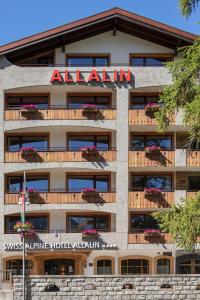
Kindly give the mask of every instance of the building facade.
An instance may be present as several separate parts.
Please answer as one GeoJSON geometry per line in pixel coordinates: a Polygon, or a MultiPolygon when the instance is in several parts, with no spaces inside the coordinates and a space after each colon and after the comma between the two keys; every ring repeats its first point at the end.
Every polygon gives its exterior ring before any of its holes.
{"type": "Polygon", "coordinates": [[[194,195],[200,189],[200,152],[195,145],[187,145],[187,127],[183,125],[181,112],[174,114],[166,133],[162,135],[156,131],[156,121],[154,115],[159,97],[163,87],[172,83],[171,77],[163,63],[176,59],[177,47],[191,44],[196,39],[194,35],[117,8],[100,14],[0,47],[0,170],[0,214],[0,222],[1,270],[12,270],[13,274],[21,274],[22,264],[22,249],[21,238],[14,228],[15,224],[20,220],[21,202],[20,194],[22,191],[25,171],[27,193],[31,204],[26,205],[26,220],[32,224],[32,235],[26,237],[26,266],[27,274],[38,275],[64,275],[153,274],[200,273],[200,261],[198,255],[188,255],[175,247],[169,234],[162,232],[150,213],[158,210],[169,209],[175,203],[180,203],[181,198],[194,195]]]}

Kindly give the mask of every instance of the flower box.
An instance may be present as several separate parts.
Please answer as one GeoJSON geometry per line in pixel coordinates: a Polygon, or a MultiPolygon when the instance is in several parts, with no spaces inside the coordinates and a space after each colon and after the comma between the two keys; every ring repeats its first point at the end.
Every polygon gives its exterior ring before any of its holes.
{"type": "Polygon", "coordinates": [[[98,110],[96,105],[94,104],[83,104],[81,107],[84,112],[97,112],[98,110]]]}
{"type": "Polygon", "coordinates": [[[22,112],[29,112],[27,113],[31,112],[29,113],[37,112],[38,108],[37,109],[37,105],[33,104],[24,104],[26,105],[22,105],[21,108],[22,112]]]}
{"type": "Polygon", "coordinates": [[[96,196],[97,194],[97,192],[95,188],[86,188],[82,189],[82,195],[85,196],[96,196]]]}
{"type": "Polygon", "coordinates": [[[152,102],[148,103],[145,107],[145,111],[148,112],[154,112],[158,110],[159,110],[160,106],[158,103],[154,102],[152,102]]]}
{"type": "Polygon", "coordinates": [[[34,154],[34,157],[37,153],[37,150],[35,148],[31,147],[22,147],[20,150],[22,156],[33,156],[34,154]]]}
{"type": "Polygon", "coordinates": [[[149,146],[145,147],[145,153],[147,154],[151,154],[158,153],[162,150],[161,149],[159,146],[153,145],[155,146],[149,146]]]}
{"type": "Polygon", "coordinates": [[[99,234],[96,229],[86,229],[88,230],[83,230],[82,235],[83,238],[87,238],[91,237],[96,238],[100,235],[99,234]]]}
{"type": "Polygon", "coordinates": [[[145,230],[144,231],[144,237],[147,237],[160,236],[160,230],[158,229],[147,229],[145,230]]]}
{"type": "Polygon", "coordinates": [[[154,196],[158,195],[157,196],[162,194],[160,189],[158,188],[145,188],[144,190],[145,196],[152,195],[156,195],[154,196]]]}
{"type": "Polygon", "coordinates": [[[37,236],[36,232],[34,230],[31,230],[27,231],[23,231],[19,233],[21,238],[25,236],[25,237],[34,238],[37,236]]]}
{"type": "Polygon", "coordinates": [[[87,155],[93,154],[97,154],[98,153],[97,148],[96,146],[87,146],[89,147],[84,147],[80,149],[82,152],[82,154],[87,155]]]}
{"type": "Polygon", "coordinates": [[[14,226],[14,229],[17,230],[18,233],[29,232],[31,230],[32,226],[33,225],[29,222],[24,222],[26,223],[21,222],[17,222],[14,226]]]}

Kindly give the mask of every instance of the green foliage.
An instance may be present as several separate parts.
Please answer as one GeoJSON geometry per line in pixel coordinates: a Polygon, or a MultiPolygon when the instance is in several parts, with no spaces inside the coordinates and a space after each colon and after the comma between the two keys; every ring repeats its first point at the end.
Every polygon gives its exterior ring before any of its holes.
{"type": "Polygon", "coordinates": [[[184,113],[184,121],[185,125],[189,125],[191,129],[190,128],[189,134],[190,140],[195,140],[200,143],[200,74],[200,38],[192,45],[179,49],[179,58],[173,61],[166,64],[172,77],[173,84],[164,88],[163,92],[160,97],[161,107],[157,113],[155,114],[158,122],[158,131],[163,132],[166,130],[169,125],[169,119],[173,117],[175,111],[179,111],[181,108],[184,113]]]}
{"type": "Polygon", "coordinates": [[[197,7],[200,1],[200,0],[180,0],[180,5],[183,16],[188,17],[192,14],[192,13],[197,7]]]}
{"type": "Polygon", "coordinates": [[[195,244],[198,236],[200,236],[200,194],[199,192],[195,198],[188,198],[184,200],[180,205],[174,205],[172,209],[153,213],[154,218],[157,220],[160,225],[161,230],[165,231],[170,233],[175,243],[180,247],[186,250],[186,251],[191,252],[195,250],[195,244]]]}

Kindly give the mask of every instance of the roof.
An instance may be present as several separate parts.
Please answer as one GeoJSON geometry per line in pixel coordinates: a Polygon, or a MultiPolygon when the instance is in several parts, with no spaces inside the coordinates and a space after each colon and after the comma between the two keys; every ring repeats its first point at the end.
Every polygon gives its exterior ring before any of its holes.
{"type": "Polygon", "coordinates": [[[151,39],[151,38],[159,43],[173,47],[177,44],[191,44],[197,37],[196,35],[144,17],[119,8],[114,8],[98,14],[54,28],[19,40],[2,46],[0,46],[0,54],[4,54],[9,53],[30,47],[30,45],[39,45],[44,46],[46,41],[52,40],[51,41],[52,48],[64,44],[68,44],[77,40],[79,40],[110,30],[114,28],[137,36],[141,34],[141,38],[151,39]],[[75,39],[72,38],[71,33],[77,34],[75,39]],[[85,30],[88,26],[87,35],[85,30]]]}

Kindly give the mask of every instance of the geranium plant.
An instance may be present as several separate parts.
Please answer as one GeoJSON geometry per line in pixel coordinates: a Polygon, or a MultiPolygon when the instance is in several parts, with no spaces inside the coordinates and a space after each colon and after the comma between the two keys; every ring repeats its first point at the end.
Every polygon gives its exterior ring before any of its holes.
{"type": "Polygon", "coordinates": [[[160,105],[158,103],[154,102],[150,102],[145,106],[145,110],[148,111],[152,112],[151,111],[153,112],[156,111],[160,108],[160,105]]]}
{"type": "Polygon", "coordinates": [[[97,106],[94,104],[84,104],[80,107],[85,111],[90,111],[88,112],[92,111],[93,112],[97,110],[97,106]]]}
{"type": "Polygon", "coordinates": [[[160,188],[148,187],[150,188],[146,188],[144,189],[145,195],[160,195],[161,193],[161,189],[160,188]]]}
{"type": "Polygon", "coordinates": [[[32,226],[33,225],[29,222],[28,221],[24,223],[19,221],[14,225],[14,229],[18,231],[16,232],[29,232],[31,230],[32,226]]]}
{"type": "Polygon", "coordinates": [[[97,190],[94,188],[83,188],[82,191],[83,194],[92,194],[92,195],[97,193],[97,190]]]}
{"type": "Polygon", "coordinates": [[[97,147],[95,146],[85,146],[87,147],[83,147],[80,149],[84,154],[88,154],[95,153],[97,152],[97,147]]]}
{"type": "Polygon", "coordinates": [[[147,236],[156,236],[160,235],[160,229],[145,229],[144,231],[144,235],[147,236]]]}
{"type": "Polygon", "coordinates": [[[86,229],[82,231],[83,238],[84,237],[97,237],[99,235],[96,229],[86,229]]]}
{"type": "Polygon", "coordinates": [[[27,147],[22,147],[20,150],[21,154],[24,155],[34,155],[38,152],[37,151],[34,147],[29,147],[31,146],[27,147]]]}
{"type": "Polygon", "coordinates": [[[145,153],[156,153],[161,151],[161,147],[154,145],[150,146],[145,147],[145,153]]]}
{"type": "Polygon", "coordinates": [[[38,108],[37,105],[33,104],[25,104],[21,106],[22,110],[24,110],[28,112],[36,112],[38,108]]]}

